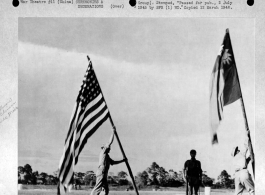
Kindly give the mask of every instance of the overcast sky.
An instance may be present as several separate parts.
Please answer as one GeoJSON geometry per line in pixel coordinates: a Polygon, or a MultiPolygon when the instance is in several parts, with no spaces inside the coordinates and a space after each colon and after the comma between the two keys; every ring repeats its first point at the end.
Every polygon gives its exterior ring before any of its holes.
{"type": "MultiPolygon", "coordinates": [[[[243,144],[245,127],[240,102],[238,101],[224,108],[224,120],[218,131],[219,144],[212,146],[211,141],[209,119],[209,92],[210,78],[214,63],[225,33],[225,29],[229,28],[243,95],[253,143],[254,143],[254,77],[255,66],[254,53],[254,19],[240,18],[229,19],[223,18],[150,18],[144,19],[132,18],[19,18],[19,38],[18,49],[19,99],[18,146],[19,166],[23,166],[28,163],[35,170],[52,174],[58,167],[62,153],[72,110],[88,64],[86,54],[90,56],[97,76],[122,144],[134,174],[147,168],[152,162],[156,162],[167,170],[172,169],[179,171],[183,169],[184,163],[190,157],[188,152],[192,149],[197,150],[197,159],[201,161],[203,170],[207,172],[208,176],[215,178],[225,169],[232,175],[230,152],[234,146],[243,144]]],[[[107,141],[111,133],[110,121],[106,121],[89,140],[82,153],[76,169],[83,172],[90,170],[96,171],[100,146],[107,141]]],[[[110,154],[113,159],[122,159],[122,154],[115,140],[110,154]]],[[[127,171],[125,164],[111,167],[110,171],[116,173],[122,170],[127,171]]]]}

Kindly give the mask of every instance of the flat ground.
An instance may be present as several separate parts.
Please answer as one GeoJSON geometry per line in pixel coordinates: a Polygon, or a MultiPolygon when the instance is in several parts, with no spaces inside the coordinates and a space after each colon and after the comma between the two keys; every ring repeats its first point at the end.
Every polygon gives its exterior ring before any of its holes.
{"type": "MultiPolygon", "coordinates": [[[[57,195],[56,185],[23,185],[21,190],[18,190],[18,195],[57,195]]],[[[180,187],[176,188],[166,187],[161,187],[158,191],[154,191],[153,186],[148,186],[150,187],[143,189],[145,190],[139,190],[139,195],[185,195],[185,186],[180,187]]],[[[135,191],[126,191],[127,186],[118,186],[120,187],[108,186],[110,187],[110,191],[109,195],[136,195],[135,191]]],[[[69,194],[78,195],[90,195],[92,188],[87,186],[83,186],[82,185],[81,190],[78,190],[72,189],[70,193],[67,194],[71,195],[69,194]]],[[[211,195],[232,195],[234,194],[234,190],[228,189],[211,189],[211,195]]],[[[199,195],[204,195],[204,188],[202,187],[201,186],[199,195]]]]}
{"type": "MultiPolygon", "coordinates": [[[[18,191],[18,195],[55,195],[57,194],[56,190],[53,189],[49,190],[41,189],[43,190],[38,189],[34,190],[35,189],[32,189],[28,190],[20,190],[18,191]]],[[[185,195],[185,191],[139,191],[139,194],[142,195],[185,195]]],[[[211,193],[211,195],[233,195],[233,191],[229,190],[212,190],[211,193]]],[[[120,195],[124,194],[127,195],[133,195],[137,194],[133,191],[110,191],[109,195],[120,195]]],[[[90,190],[73,190],[68,194],[79,195],[88,195],[90,194],[90,190]]],[[[203,188],[200,192],[201,195],[205,195],[204,194],[203,188]]]]}

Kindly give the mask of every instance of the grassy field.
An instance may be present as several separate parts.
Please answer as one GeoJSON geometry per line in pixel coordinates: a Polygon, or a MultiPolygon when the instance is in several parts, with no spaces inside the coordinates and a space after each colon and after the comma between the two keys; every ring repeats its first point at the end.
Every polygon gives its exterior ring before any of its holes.
{"type": "MultiPolygon", "coordinates": [[[[18,193],[18,195],[57,195],[56,190],[19,190],[18,193]]],[[[183,191],[139,191],[139,194],[142,195],[185,195],[185,192],[183,191]]],[[[121,194],[129,195],[133,195],[137,194],[133,191],[110,191],[109,195],[123,195],[121,194]]],[[[74,190],[70,193],[68,194],[77,195],[89,195],[90,193],[90,191],[80,190],[74,190]]],[[[212,191],[211,194],[214,195],[233,195],[233,192],[231,191],[226,191],[222,190],[224,191],[212,191]]],[[[200,194],[204,195],[204,191],[200,191],[200,194]]]]}
{"type": "MultiPolygon", "coordinates": [[[[18,193],[20,195],[52,195],[56,195],[56,191],[54,190],[19,190],[18,193]]],[[[177,192],[177,193],[173,191],[174,192],[168,192],[170,191],[164,192],[155,192],[149,191],[151,192],[145,191],[141,192],[140,190],[139,193],[141,195],[161,195],[159,194],[167,195],[171,195],[176,194],[183,195],[186,193],[177,192]]],[[[129,195],[133,195],[137,194],[133,191],[110,191],[109,195],[120,195],[124,194],[129,195]]],[[[73,191],[70,193],[68,194],[79,195],[89,195],[90,193],[90,191],[79,190],[77,191],[73,191]]]]}
{"type": "MultiPolygon", "coordinates": [[[[55,195],[57,194],[56,187],[55,185],[23,185],[22,190],[18,190],[18,195],[55,195]]],[[[165,188],[161,187],[159,191],[155,191],[150,187],[143,190],[139,190],[139,194],[142,195],[185,195],[185,187],[173,188],[165,188]]],[[[117,187],[110,186],[110,191],[109,195],[124,195],[122,194],[129,195],[135,195],[137,194],[133,191],[125,191],[126,187],[125,186],[119,187],[121,186],[117,187]]],[[[86,186],[82,186],[81,190],[77,190],[73,189],[69,194],[76,195],[89,195],[92,189],[86,186]]],[[[220,189],[211,189],[211,195],[233,195],[234,190],[220,189]]],[[[200,188],[200,193],[198,194],[204,195],[204,188],[200,188]]]]}

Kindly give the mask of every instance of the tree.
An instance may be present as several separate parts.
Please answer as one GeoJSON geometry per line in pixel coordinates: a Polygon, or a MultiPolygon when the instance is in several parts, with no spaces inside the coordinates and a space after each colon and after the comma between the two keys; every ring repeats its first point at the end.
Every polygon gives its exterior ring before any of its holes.
{"type": "Polygon", "coordinates": [[[53,178],[52,178],[54,185],[58,184],[59,180],[59,169],[57,169],[57,170],[53,172],[53,178]]]}
{"type": "Polygon", "coordinates": [[[18,168],[18,172],[19,174],[23,174],[24,172],[24,167],[20,166],[18,168]]]}
{"type": "Polygon", "coordinates": [[[58,178],[53,175],[47,175],[46,180],[46,184],[50,185],[54,185],[58,184],[58,178]]]}
{"type": "Polygon", "coordinates": [[[218,189],[222,188],[222,186],[220,182],[216,182],[213,186],[214,189],[218,189]]]}
{"type": "Polygon", "coordinates": [[[47,176],[48,178],[48,174],[44,172],[43,172],[39,174],[40,178],[38,179],[42,180],[43,184],[47,184],[47,178],[48,180],[47,176]]]}
{"type": "Polygon", "coordinates": [[[178,187],[182,186],[184,182],[182,177],[181,173],[179,174],[172,169],[170,169],[168,173],[167,182],[167,186],[170,187],[178,187]]]}
{"type": "Polygon", "coordinates": [[[123,171],[119,171],[121,172],[118,172],[118,177],[121,178],[125,178],[129,175],[125,172],[123,171]]]}
{"type": "Polygon", "coordinates": [[[24,173],[24,167],[20,166],[18,168],[18,182],[19,184],[23,182],[21,181],[24,180],[24,176],[23,175],[24,173]],[[23,176],[23,178],[21,177],[23,176]]]}
{"type": "Polygon", "coordinates": [[[148,182],[149,177],[147,172],[145,171],[141,172],[140,171],[137,175],[137,182],[142,186],[146,186],[148,182]]]}
{"type": "Polygon", "coordinates": [[[156,185],[167,186],[168,173],[164,168],[159,166],[156,162],[153,162],[149,168],[147,168],[147,171],[150,175],[151,183],[152,185],[156,185]]]}
{"type": "Polygon", "coordinates": [[[95,175],[94,171],[88,171],[84,174],[87,175],[95,175]]]}
{"type": "Polygon", "coordinates": [[[158,177],[158,173],[159,165],[155,162],[153,162],[150,167],[147,168],[147,171],[149,175],[150,173],[150,177],[149,177],[151,181],[151,185],[157,185],[159,184],[158,177]]]}
{"type": "Polygon", "coordinates": [[[112,176],[113,179],[116,180],[119,185],[128,185],[128,181],[126,177],[129,175],[125,172],[123,171],[119,171],[121,172],[118,172],[117,176],[112,176]]]}
{"type": "Polygon", "coordinates": [[[181,183],[185,183],[184,179],[183,178],[183,171],[179,171],[178,176],[178,181],[183,182],[181,183]]]}
{"type": "Polygon", "coordinates": [[[208,186],[209,187],[213,185],[214,179],[211,178],[206,175],[206,171],[205,170],[202,174],[202,181],[204,185],[204,186],[208,186]]]}
{"type": "Polygon", "coordinates": [[[184,181],[182,177],[182,173],[180,170],[180,174],[179,174],[172,169],[168,170],[170,171],[168,173],[164,168],[159,166],[156,162],[153,162],[150,167],[147,168],[146,171],[147,172],[149,176],[148,180],[148,184],[155,185],[159,185],[165,187],[178,187],[183,185],[184,181]]]}
{"type": "Polygon", "coordinates": [[[121,185],[128,185],[129,182],[128,181],[126,178],[121,178],[118,180],[118,184],[121,185]]]}
{"type": "Polygon", "coordinates": [[[31,183],[31,178],[32,180],[31,176],[32,178],[32,169],[30,165],[28,164],[27,164],[23,167],[24,175],[24,179],[23,183],[27,184],[31,183]]]}
{"type": "Polygon", "coordinates": [[[111,176],[107,176],[107,180],[109,184],[115,185],[116,184],[117,186],[118,182],[117,180],[116,180],[111,176]]]}
{"type": "Polygon", "coordinates": [[[46,185],[52,185],[53,183],[53,176],[51,175],[47,175],[46,180],[46,185]]]}
{"type": "Polygon", "coordinates": [[[18,169],[18,183],[27,184],[36,184],[37,181],[38,171],[33,172],[32,167],[28,164],[26,164],[26,166],[25,164],[23,168],[23,166],[19,166],[18,169]]]}
{"type": "Polygon", "coordinates": [[[222,187],[227,188],[231,188],[232,184],[233,184],[233,180],[229,178],[231,178],[231,177],[227,172],[226,170],[223,170],[219,176],[218,175],[218,180],[220,183],[222,187]]]}
{"type": "Polygon", "coordinates": [[[74,174],[74,178],[75,182],[77,185],[81,185],[84,184],[84,178],[86,174],[81,172],[75,172],[74,174]]]}
{"type": "Polygon", "coordinates": [[[170,169],[168,173],[168,177],[171,179],[176,180],[178,179],[178,173],[176,172],[172,169],[170,169]]]}
{"type": "Polygon", "coordinates": [[[168,181],[168,177],[169,175],[167,171],[162,167],[159,167],[158,170],[158,176],[159,184],[162,186],[167,186],[168,181]]]}
{"type": "Polygon", "coordinates": [[[95,173],[92,171],[88,171],[85,173],[84,180],[85,185],[90,185],[91,186],[95,183],[96,179],[95,173]]]}
{"type": "Polygon", "coordinates": [[[32,172],[32,167],[28,164],[27,163],[24,167],[24,172],[31,174],[32,172]]]}
{"type": "Polygon", "coordinates": [[[32,173],[31,179],[31,183],[35,185],[36,183],[37,185],[37,180],[39,176],[39,175],[38,171],[36,171],[32,173]]]}

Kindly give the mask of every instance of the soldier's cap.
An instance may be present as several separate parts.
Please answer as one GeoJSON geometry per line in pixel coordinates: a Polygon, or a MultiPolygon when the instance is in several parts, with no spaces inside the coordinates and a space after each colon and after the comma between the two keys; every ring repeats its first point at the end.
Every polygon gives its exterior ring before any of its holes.
{"type": "Polygon", "coordinates": [[[236,154],[238,150],[238,146],[237,146],[233,148],[231,155],[234,157],[236,154]]]}
{"type": "Polygon", "coordinates": [[[110,148],[110,145],[108,144],[103,144],[101,147],[101,149],[106,148],[104,149],[110,148]]]}

